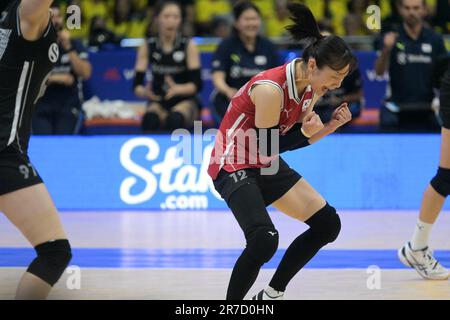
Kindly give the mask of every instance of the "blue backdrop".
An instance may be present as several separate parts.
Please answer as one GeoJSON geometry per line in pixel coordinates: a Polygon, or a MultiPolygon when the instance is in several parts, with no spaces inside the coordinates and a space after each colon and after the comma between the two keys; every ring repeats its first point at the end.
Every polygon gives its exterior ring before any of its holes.
{"type": "MultiPolygon", "coordinates": [[[[116,49],[118,50],[94,52],[90,53],[90,60],[94,66],[92,77],[85,83],[85,95],[88,98],[95,94],[101,99],[120,99],[130,101],[137,100],[132,91],[132,84],[134,76],[134,68],[136,55],[136,51],[131,49],[116,49]]],[[[383,78],[375,76],[374,67],[376,56],[376,52],[356,52],[359,62],[359,67],[362,75],[364,95],[367,107],[379,107],[385,94],[386,82],[383,78]]],[[[202,91],[201,96],[204,106],[209,106],[209,97],[213,88],[211,80],[211,67],[212,53],[201,53],[202,73],[202,78],[204,82],[204,87],[202,91]]],[[[280,53],[284,61],[290,61],[298,55],[298,52],[288,51],[281,51],[280,53]]]]}
{"type": "MultiPolygon", "coordinates": [[[[169,135],[157,136],[48,137],[32,137],[30,149],[31,159],[44,179],[59,209],[225,209],[225,203],[214,194],[211,181],[206,173],[207,160],[212,143],[189,136],[195,150],[201,151],[190,160],[197,160],[198,164],[184,164],[179,149],[180,142],[171,140],[169,135]]],[[[310,182],[331,204],[340,209],[419,209],[422,194],[428,182],[435,173],[438,164],[440,136],[436,135],[356,135],[333,135],[310,147],[284,154],[284,159],[310,182]]]]}

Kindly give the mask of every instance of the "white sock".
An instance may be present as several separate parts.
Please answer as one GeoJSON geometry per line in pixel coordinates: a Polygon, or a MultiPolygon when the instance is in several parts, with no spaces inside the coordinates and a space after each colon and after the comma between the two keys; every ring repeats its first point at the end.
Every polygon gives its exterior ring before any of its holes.
{"type": "Polygon", "coordinates": [[[275,298],[276,297],[282,296],[285,293],[281,291],[278,291],[269,286],[265,289],[266,294],[271,297],[275,298]]]}
{"type": "Polygon", "coordinates": [[[428,242],[431,230],[433,224],[430,224],[423,222],[419,219],[418,218],[411,241],[411,246],[412,250],[418,250],[423,249],[428,246],[428,242]]]}

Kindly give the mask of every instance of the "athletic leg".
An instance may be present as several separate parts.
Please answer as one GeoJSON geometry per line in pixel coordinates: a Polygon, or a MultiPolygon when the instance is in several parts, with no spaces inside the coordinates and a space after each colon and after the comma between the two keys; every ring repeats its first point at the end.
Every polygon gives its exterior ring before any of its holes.
{"type": "Polygon", "coordinates": [[[6,194],[0,196],[0,209],[6,216],[21,232],[36,250],[38,255],[36,259],[32,262],[20,281],[17,290],[16,299],[45,299],[48,295],[52,287],[62,274],[69,262],[71,257],[71,253],[70,246],[55,207],[43,183],[35,185],[6,194]]]}
{"type": "Polygon", "coordinates": [[[285,195],[273,203],[273,206],[282,212],[293,218],[304,222],[310,226],[310,228],[294,240],[288,248],[279,265],[269,285],[272,288],[277,291],[284,292],[291,279],[302,269],[305,264],[313,258],[322,247],[336,239],[340,231],[341,226],[339,217],[334,208],[327,204],[321,195],[302,177],[285,195]]]}

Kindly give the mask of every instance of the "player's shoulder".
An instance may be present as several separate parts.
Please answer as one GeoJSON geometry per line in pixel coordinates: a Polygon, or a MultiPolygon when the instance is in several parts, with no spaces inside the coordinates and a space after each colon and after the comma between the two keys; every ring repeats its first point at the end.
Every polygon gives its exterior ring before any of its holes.
{"type": "Polygon", "coordinates": [[[255,81],[260,81],[267,80],[275,82],[281,86],[286,80],[286,64],[280,66],[266,70],[258,74],[254,77],[255,81]]]}

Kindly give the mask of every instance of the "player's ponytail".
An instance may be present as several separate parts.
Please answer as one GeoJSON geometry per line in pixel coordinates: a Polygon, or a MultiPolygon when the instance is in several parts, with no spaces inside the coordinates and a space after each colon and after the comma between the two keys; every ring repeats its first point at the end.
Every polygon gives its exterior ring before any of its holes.
{"type": "Polygon", "coordinates": [[[286,28],[294,39],[298,41],[307,40],[311,39],[315,41],[325,37],[321,35],[317,22],[315,18],[309,8],[304,5],[300,3],[288,3],[288,9],[291,15],[291,20],[295,23],[286,27],[286,28]]]}
{"type": "Polygon", "coordinates": [[[349,64],[350,72],[357,66],[357,61],[351,50],[342,38],[334,35],[325,36],[321,34],[316,20],[308,7],[300,3],[289,3],[288,8],[290,12],[293,23],[286,28],[294,39],[298,41],[306,41],[306,45],[303,52],[302,57],[303,61],[308,62],[309,58],[314,58],[319,69],[326,65],[335,71],[343,69],[349,64]]]}

